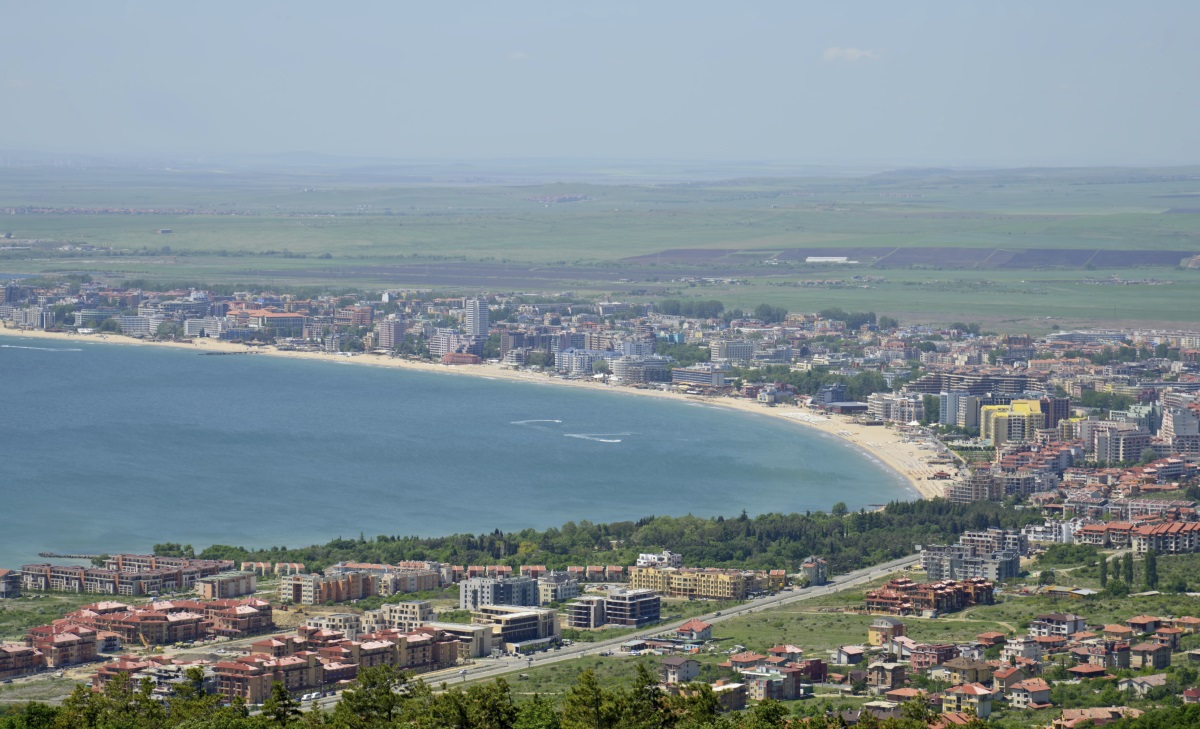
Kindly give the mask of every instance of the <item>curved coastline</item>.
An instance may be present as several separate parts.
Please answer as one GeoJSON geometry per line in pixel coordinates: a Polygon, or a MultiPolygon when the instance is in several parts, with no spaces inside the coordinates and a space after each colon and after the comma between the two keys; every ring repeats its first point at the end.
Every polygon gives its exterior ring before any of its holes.
{"type": "Polygon", "coordinates": [[[769,406],[738,398],[704,398],[656,390],[648,390],[606,385],[592,381],[570,380],[507,369],[496,365],[475,365],[453,366],[366,354],[349,357],[320,353],[280,350],[270,346],[249,349],[242,344],[202,338],[184,342],[148,342],[118,335],[89,335],[0,328],[0,336],[75,342],[179,348],[208,353],[259,353],[270,356],[364,365],[581,388],[592,391],[662,398],[777,418],[804,427],[813,429],[850,447],[897,475],[911,491],[925,499],[943,496],[946,482],[929,479],[937,469],[923,462],[924,453],[913,444],[904,442],[900,434],[889,428],[858,425],[848,418],[813,414],[796,407],[769,406]]]}

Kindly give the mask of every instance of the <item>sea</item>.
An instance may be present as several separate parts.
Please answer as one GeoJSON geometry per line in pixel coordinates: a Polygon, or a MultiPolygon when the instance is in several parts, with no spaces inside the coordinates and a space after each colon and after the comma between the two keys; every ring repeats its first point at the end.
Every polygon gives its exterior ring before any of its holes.
{"type": "Polygon", "coordinates": [[[92,554],[147,550],[160,541],[193,545],[197,552],[212,544],[297,547],[363,535],[441,535],[544,528],[585,520],[597,523],[663,515],[707,516],[826,510],[840,500],[853,509],[918,497],[901,476],[845,442],[797,424],[710,405],[532,382],[368,366],[342,358],[318,361],[259,355],[210,356],[175,348],[122,345],[81,340],[52,340],[0,337],[0,567],[16,568],[45,552],[92,554]]]}

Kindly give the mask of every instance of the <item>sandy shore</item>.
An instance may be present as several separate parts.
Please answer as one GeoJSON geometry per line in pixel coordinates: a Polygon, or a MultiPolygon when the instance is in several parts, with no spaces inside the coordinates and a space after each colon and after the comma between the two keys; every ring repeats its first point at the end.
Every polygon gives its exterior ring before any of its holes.
{"type": "Polygon", "coordinates": [[[379,355],[346,356],[308,352],[282,351],[272,347],[248,347],[242,344],[202,338],[186,342],[149,342],[118,335],[85,335],[0,328],[0,336],[50,340],[177,348],[216,352],[254,352],[263,355],[388,367],[410,370],[551,384],[624,394],[698,402],[781,419],[800,426],[815,429],[851,444],[878,462],[904,477],[915,491],[924,498],[942,497],[947,482],[929,479],[936,471],[945,470],[953,473],[955,469],[947,466],[928,465],[927,460],[935,456],[935,451],[905,441],[904,436],[893,428],[860,425],[845,417],[824,415],[792,406],[769,406],[741,398],[725,397],[717,398],[690,396],[668,392],[602,384],[594,381],[568,380],[558,377],[519,371],[494,365],[450,366],[379,355]]]}

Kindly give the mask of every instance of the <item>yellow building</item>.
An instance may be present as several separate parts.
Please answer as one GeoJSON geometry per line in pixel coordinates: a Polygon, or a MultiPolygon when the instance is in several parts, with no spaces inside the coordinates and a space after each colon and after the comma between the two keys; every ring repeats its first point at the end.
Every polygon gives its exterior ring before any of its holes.
{"type": "Polygon", "coordinates": [[[1041,409],[1041,402],[1037,400],[1017,400],[1008,405],[991,405],[983,406],[980,411],[980,437],[992,441],[993,445],[998,448],[1009,442],[1019,442],[1032,440],[1037,430],[1045,426],[1045,415],[1041,409]]]}
{"type": "Polygon", "coordinates": [[[629,586],[633,589],[649,589],[667,597],[693,599],[703,598],[729,600],[743,600],[755,583],[753,573],[734,570],[640,567],[634,566],[629,569],[629,586]]]}

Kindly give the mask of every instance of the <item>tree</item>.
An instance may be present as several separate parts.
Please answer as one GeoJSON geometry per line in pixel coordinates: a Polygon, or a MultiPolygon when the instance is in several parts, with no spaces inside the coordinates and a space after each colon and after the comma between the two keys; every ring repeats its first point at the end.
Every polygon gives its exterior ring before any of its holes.
{"type": "Polygon", "coordinates": [[[341,699],[334,710],[334,717],[340,724],[353,727],[386,726],[400,711],[403,700],[402,691],[406,687],[408,676],[403,672],[387,664],[360,669],[353,687],[342,692],[341,699]]]}
{"type": "Polygon", "coordinates": [[[1156,551],[1152,549],[1146,553],[1144,563],[1144,580],[1146,588],[1152,590],[1157,589],[1159,583],[1159,579],[1157,569],[1157,556],[1156,551]]]}
{"type": "Polygon", "coordinates": [[[562,716],[562,729],[606,729],[617,726],[617,716],[613,702],[613,696],[600,685],[593,670],[589,669],[584,671],[571,689],[567,691],[563,701],[562,716]]]}
{"type": "Polygon", "coordinates": [[[1134,576],[1133,557],[1132,552],[1126,552],[1122,558],[1122,569],[1123,579],[1127,586],[1133,587],[1134,582],[1134,576]]]}
{"type": "Polygon", "coordinates": [[[513,729],[518,712],[512,700],[509,684],[501,677],[488,684],[472,686],[466,694],[472,708],[472,720],[470,726],[474,729],[513,729]]]}
{"type": "Polygon", "coordinates": [[[612,373],[608,361],[605,359],[600,359],[593,363],[592,367],[593,373],[606,375],[612,373]]]}
{"type": "Polygon", "coordinates": [[[1040,571],[1038,583],[1042,585],[1053,585],[1056,581],[1056,575],[1054,571],[1050,569],[1040,571]]]}
{"type": "Polygon", "coordinates": [[[1106,588],[1108,583],[1108,562],[1106,556],[1101,556],[1099,563],[1099,577],[1100,585],[1102,590],[1106,588]]]}
{"type": "Polygon", "coordinates": [[[924,394],[923,398],[924,414],[923,423],[936,423],[940,421],[940,398],[930,394],[924,394]]]}
{"type": "Polygon", "coordinates": [[[558,712],[551,701],[535,693],[531,700],[527,701],[520,706],[514,725],[514,729],[561,729],[562,723],[558,712]]]}
{"type": "Polygon", "coordinates": [[[291,723],[293,718],[301,714],[299,702],[294,700],[282,682],[277,681],[273,683],[271,695],[264,702],[262,708],[262,715],[281,727],[286,727],[291,723]]]}
{"type": "Polygon", "coordinates": [[[1152,462],[1158,459],[1158,452],[1153,448],[1147,447],[1141,451],[1139,458],[1139,464],[1144,465],[1152,462]]]}
{"type": "Polygon", "coordinates": [[[845,502],[839,501],[833,505],[830,512],[833,517],[844,517],[848,512],[848,508],[845,502]]]}

